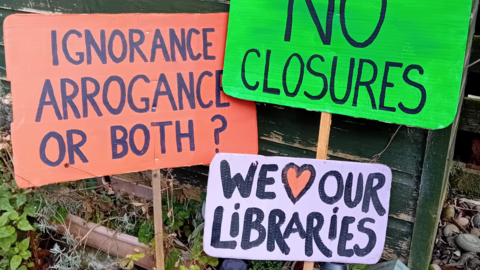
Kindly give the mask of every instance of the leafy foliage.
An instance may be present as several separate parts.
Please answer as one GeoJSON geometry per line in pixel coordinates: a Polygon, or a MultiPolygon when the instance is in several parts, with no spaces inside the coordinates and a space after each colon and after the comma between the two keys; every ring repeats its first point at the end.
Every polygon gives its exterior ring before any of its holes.
{"type": "Polygon", "coordinates": [[[281,261],[258,261],[253,260],[249,261],[248,269],[251,270],[281,270],[285,262],[281,261]]]}
{"type": "Polygon", "coordinates": [[[203,251],[203,236],[204,218],[202,214],[202,210],[205,199],[205,194],[202,194],[201,201],[191,200],[186,200],[179,196],[170,196],[169,198],[168,193],[163,195],[162,200],[162,216],[167,234],[166,238],[164,242],[165,248],[169,254],[165,263],[165,270],[172,270],[178,262],[179,268],[183,270],[199,270],[201,266],[211,266],[216,267],[219,263],[217,258],[210,257],[203,251]],[[190,261],[189,268],[187,268],[186,261],[188,258],[190,261]]]}
{"type": "Polygon", "coordinates": [[[9,158],[10,154],[4,149],[0,151],[1,162],[0,163],[0,255],[2,258],[0,261],[0,269],[15,270],[26,270],[31,263],[30,239],[25,232],[30,231],[35,231],[37,226],[36,220],[34,219],[36,211],[37,197],[29,190],[20,189],[16,184],[13,177],[13,164],[9,158]]]}
{"type": "Polygon", "coordinates": [[[348,267],[349,270],[368,270],[369,268],[369,266],[364,264],[349,264],[348,267]]]}

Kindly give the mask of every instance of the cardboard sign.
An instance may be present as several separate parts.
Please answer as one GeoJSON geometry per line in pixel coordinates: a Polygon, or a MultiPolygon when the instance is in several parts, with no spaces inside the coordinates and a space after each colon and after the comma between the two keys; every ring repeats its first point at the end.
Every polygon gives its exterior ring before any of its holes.
{"type": "Polygon", "coordinates": [[[353,1],[339,0],[286,0],[282,1],[260,0],[237,0],[231,2],[225,61],[224,88],[225,93],[238,98],[370,119],[433,129],[443,128],[451,124],[456,114],[462,78],[472,2],[468,0],[447,1],[425,0],[373,0],[353,1]]]}
{"type": "Polygon", "coordinates": [[[392,178],[390,169],[383,165],[309,159],[230,154],[218,154],[210,164],[205,215],[204,249],[207,254],[217,257],[260,260],[341,262],[370,264],[377,263],[381,256],[385,241],[388,216],[390,192],[392,178]]]}
{"type": "Polygon", "coordinates": [[[12,85],[13,114],[12,134],[16,180],[20,187],[38,186],[51,183],[126,172],[202,164],[209,164],[216,152],[258,153],[255,103],[233,99],[223,94],[221,85],[227,22],[227,13],[217,14],[139,14],[99,15],[14,15],[7,18],[4,25],[7,73],[12,85]]]}

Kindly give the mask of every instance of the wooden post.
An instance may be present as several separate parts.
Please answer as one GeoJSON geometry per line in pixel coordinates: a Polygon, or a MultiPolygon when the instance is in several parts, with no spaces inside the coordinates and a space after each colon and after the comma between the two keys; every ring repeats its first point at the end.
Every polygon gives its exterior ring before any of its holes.
{"type": "Polygon", "coordinates": [[[156,270],[164,270],[164,263],[163,240],[163,230],[162,207],[162,201],[161,178],[161,174],[159,169],[154,169],[156,170],[152,170],[152,185],[153,195],[154,217],[155,243],[156,265],[156,270]]]}
{"type": "MultiPolygon", "coordinates": [[[[322,159],[326,160],[327,159],[329,139],[330,135],[331,123],[331,116],[333,116],[329,113],[322,112],[321,114],[321,118],[319,131],[319,135],[317,145],[317,153],[316,158],[318,159],[322,159]]],[[[304,265],[303,270],[312,270],[314,266],[314,262],[304,262],[304,265]]]]}

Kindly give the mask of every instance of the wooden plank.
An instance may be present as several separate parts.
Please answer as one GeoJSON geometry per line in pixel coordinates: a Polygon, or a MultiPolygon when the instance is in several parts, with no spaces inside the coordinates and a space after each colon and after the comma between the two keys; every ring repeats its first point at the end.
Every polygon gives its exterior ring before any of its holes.
{"type": "Polygon", "coordinates": [[[5,53],[4,46],[2,45],[0,45],[0,79],[2,80],[6,80],[6,72],[5,57],[5,53]]]}
{"type": "Polygon", "coordinates": [[[463,108],[462,108],[459,126],[460,130],[469,132],[480,133],[480,100],[468,98],[464,98],[463,108]]]}
{"type": "MultiPolygon", "coordinates": [[[[426,145],[419,197],[417,205],[416,218],[413,231],[411,248],[408,266],[413,270],[419,270],[428,269],[430,262],[437,230],[437,225],[447,188],[455,140],[458,129],[465,91],[468,66],[467,60],[464,67],[462,86],[461,84],[460,97],[457,114],[452,124],[447,128],[433,131],[429,131],[426,145]]],[[[474,35],[479,0],[472,0],[472,12],[469,36],[465,59],[469,59],[474,35]]]]}
{"type": "MultiPolygon", "coordinates": [[[[480,36],[476,36],[473,38],[472,49],[470,59],[470,61],[468,62],[472,63],[480,59],[480,36]]],[[[469,68],[469,72],[476,73],[480,73],[480,63],[478,63],[469,68]]]]}
{"type": "MultiPolygon", "coordinates": [[[[399,125],[390,124],[338,115],[333,115],[331,136],[329,146],[329,155],[361,162],[369,162],[373,156],[381,152],[386,146],[399,125]]],[[[296,147],[307,153],[306,151],[316,151],[317,134],[318,123],[320,119],[320,113],[298,109],[258,103],[257,108],[259,137],[263,140],[296,147]]],[[[413,175],[420,175],[425,146],[426,130],[417,128],[402,127],[385,153],[381,157],[378,162],[413,175]]],[[[314,159],[315,155],[306,154],[314,159]]],[[[280,153],[283,151],[274,151],[280,153]]]]}
{"type": "Polygon", "coordinates": [[[4,44],[3,37],[3,25],[5,20],[7,16],[14,14],[20,13],[24,13],[23,12],[19,12],[11,10],[1,9],[0,10],[0,44],[2,45],[4,44]]]}
{"type": "Polygon", "coordinates": [[[161,169],[151,170],[152,175],[152,179],[153,201],[154,209],[156,209],[154,216],[155,243],[156,270],[164,270],[164,262],[163,239],[163,235],[162,202],[161,176],[160,170],[161,169]]]}
{"type": "MultiPolygon", "coordinates": [[[[332,114],[324,112],[322,112],[321,115],[317,146],[316,158],[319,159],[326,160],[328,155],[329,142],[330,138],[331,127],[332,119],[332,114]]],[[[314,262],[304,262],[303,270],[313,270],[314,266],[314,262]]]]}
{"type": "Polygon", "coordinates": [[[446,175],[448,178],[448,154],[450,146],[449,144],[452,128],[450,125],[448,128],[435,131],[430,131],[427,141],[427,146],[420,190],[416,213],[416,220],[413,232],[411,251],[411,255],[409,261],[409,267],[413,270],[427,269],[430,262],[431,254],[436,233],[440,207],[443,200],[443,190],[446,182],[446,175]]]}
{"type": "MultiPolygon", "coordinates": [[[[406,264],[410,256],[412,256],[410,249],[412,238],[413,224],[409,222],[404,221],[393,218],[389,218],[388,223],[386,241],[384,250],[382,255],[382,259],[387,260],[393,260],[398,259],[406,264]]],[[[429,267],[421,269],[419,267],[418,269],[410,268],[413,270],[425,270],[429,267]]]]}
{"type": "Polygon", "coordinates": [[[327,159],[329,144],[331,127],[332,119],[332,114],[323,112],[321,114],[321,118],[319,130],[318,140],[317,145],[316,158],[325,160],[327,159]]]}
{"type": "Polygon", "coordinates": [[[227,12],[229,7],[229,1],[219,0],[211,0],[207,1],[195,0],[164,0],[160,1],[156,0],[111,0],[107,1],[87,0],[2,0],[0,4],[2,8],[19,11],[39,13],[197,13],[220,12],[227,12]]]}
{"type": "Polygon", "coordinates": [[[11,86],[10,82],[9,82],[5,80],[0,79],[0,93],[4,94],[6,93],[10,93],[11,91],[11,86]]]}

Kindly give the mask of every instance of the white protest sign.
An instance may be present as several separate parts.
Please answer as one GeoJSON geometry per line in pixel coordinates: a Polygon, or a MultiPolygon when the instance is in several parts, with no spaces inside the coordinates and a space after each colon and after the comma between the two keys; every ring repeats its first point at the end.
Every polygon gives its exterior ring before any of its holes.
{"type": "Polygon", "coordinates": [[[310,159],[233,154],[217,154],[210,165],[205,214],[204,249],[207,254],[214,257],[262,260],[316,261],[372,264],[377,263],[381,256],[384,247],[388,217],[389,202],[392,177],[390,169],[384,165],[310,159]]]}

